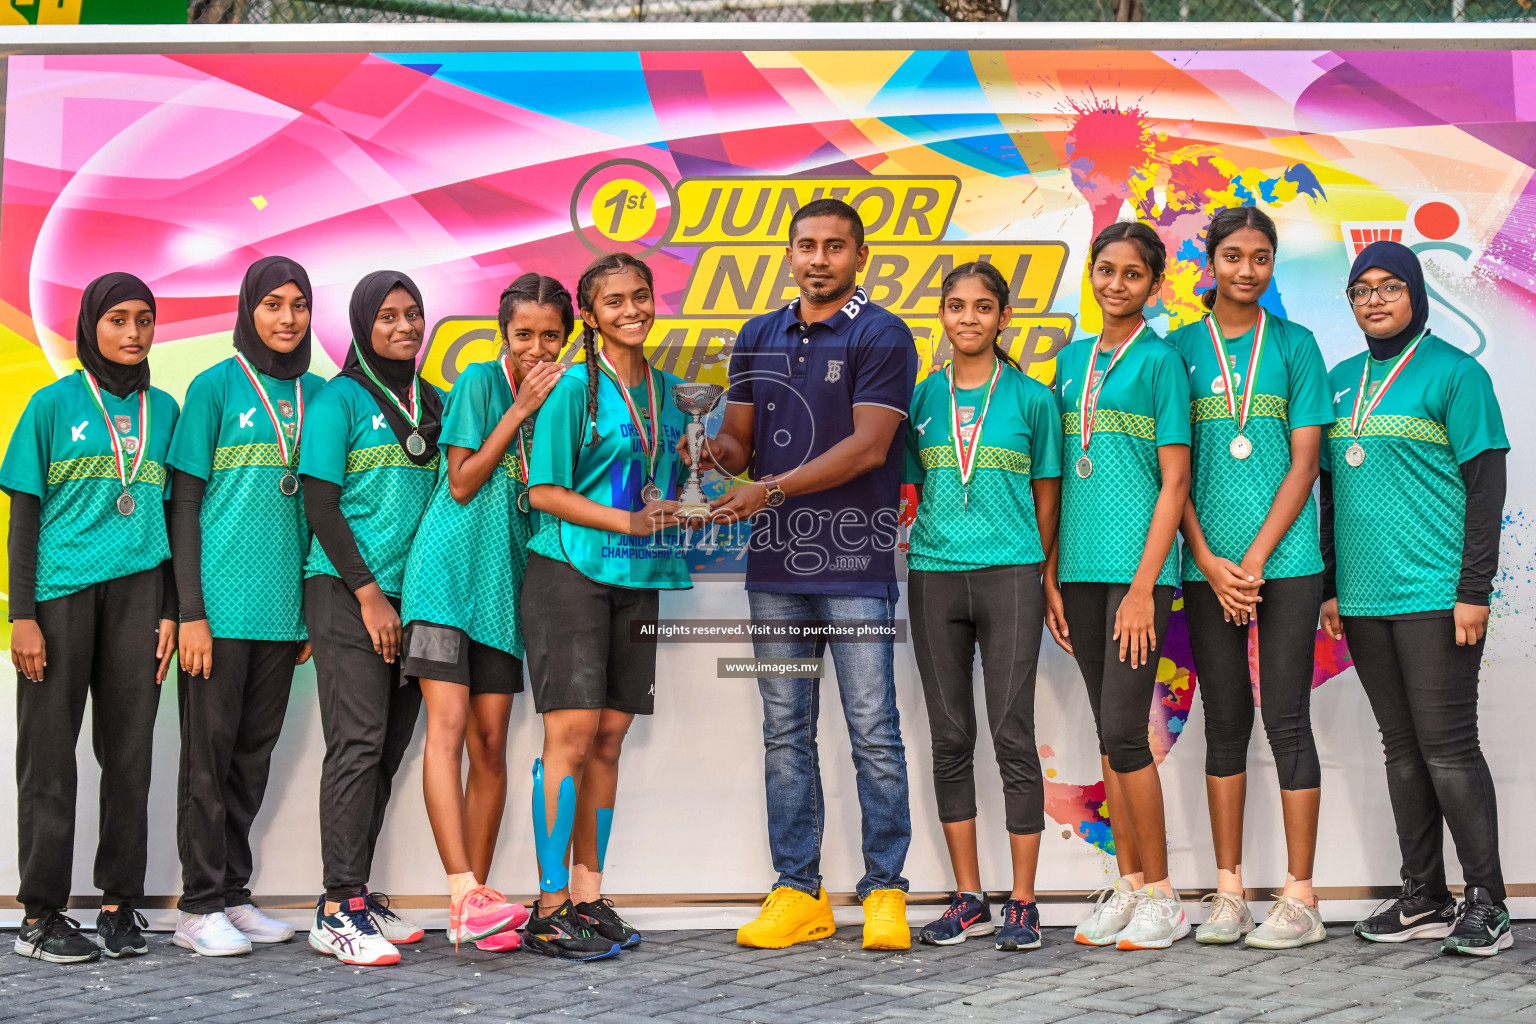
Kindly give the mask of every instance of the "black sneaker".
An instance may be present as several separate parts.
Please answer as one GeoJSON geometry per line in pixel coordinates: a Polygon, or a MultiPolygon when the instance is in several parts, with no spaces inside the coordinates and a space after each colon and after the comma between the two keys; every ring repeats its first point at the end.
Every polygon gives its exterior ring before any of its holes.
{"type": "Polygon", "coordinates": [[[113,959],[141,955],[148,952],[148,945],[142,929],[147,928],[147,922],[142,915],[127,904],[121,904],[116,911],[102,910],[97,919],[97,938],[105,955],[113,959]]]}
{"type": "Polygon", "coordinates": [[[619,944],[621,949],[631,949],[640,944],[642,935],[618,915],[611,900],[602,897],[599,900],[575,904],[574,910],[589,922],[589,927],[601,937],[619,944]]]}
{"type": "Polygon", "coordinates": [[[15,953],[53,963],[68,964],[99,960],[101,949],[80,932],[78,922],[56,909],[47,911],[33,923],[24,923],[20,926],[14,945],[15,953]]]}
{"type": "Polygon", "coordinates": [[[615,956],[621,951],[619,944],[597,934],[587,919],[578,913],[568,899],[559,909],[545,916],[538,916],[539,905],[535,903],[532,909],[533,914],[524,926],[524,948],[544,955],[566,960],[585,961],[597,960],[615,956]]]}
{"type": "Polygon", "coordinates": [[[1356,924],[1353,931],[1356,935],[1369,941],[1395,943],[1418,939],[1442,939],[1450,935],[1456,919],[1456,900],[1448,894],[1441,899],[1425,894],[1422,886],[1410,879],[1405,879],[1401,893],[1387,908],[1356,924]]]}
{"type": "Polygon", "coordinates": [[[1441,952],[1479,956],[1492,956],[1513,945],[1513,936],[1510,930],[1510,917],[1504,905],[1493,900],[1488,890],[1478,886],[1468,886],[1453,929],[1442,945],[1441,952]]]}

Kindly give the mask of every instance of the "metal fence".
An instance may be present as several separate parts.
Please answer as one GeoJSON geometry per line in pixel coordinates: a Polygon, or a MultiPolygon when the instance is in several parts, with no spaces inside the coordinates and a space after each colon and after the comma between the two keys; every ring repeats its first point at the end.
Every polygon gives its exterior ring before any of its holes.
{"type": "MultiPolygon", "coordinates": [[[[446,21],[451,22],[781,21],[874,22],[947,20],[943,0],[720,0],[353,0],[331,3],[312,0],[193,0],[190,6],[193,21],[233,23],[394,22],[446,21]]],[[[1142,0],[1142,21],[1396,22],[1489,22],[1533,20],[1532,0],[1142,0]]],[[[1008,21],[1106,21],[1116,19],[1117,0],[1008,0],[1008,21]]]]}

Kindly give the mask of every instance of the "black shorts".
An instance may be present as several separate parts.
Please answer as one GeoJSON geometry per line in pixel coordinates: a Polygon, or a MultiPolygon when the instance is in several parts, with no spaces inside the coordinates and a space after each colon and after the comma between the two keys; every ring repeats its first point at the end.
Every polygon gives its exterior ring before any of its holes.
{"type": "Polygon", "coordinates": [[[631,714],[648,715],[654,711],[656,645],[631,642],[630,621],[657,618],[659,603],[657,591],[612,586],[590,580],[566,563],[530,552],[524,580],[521,604],[530,681],[537,712],[607,708],[631,714]]]}
{"type": "Polygon", "coordinates": [[[511,654],[474,640],[458,628],[414,619],[406,625],[403,638],[402,672],[405,678],[418,682],[423,678],[457,683],[467,686],[471,694],[515,694],[524,690],[522,662],[511,654]]]}

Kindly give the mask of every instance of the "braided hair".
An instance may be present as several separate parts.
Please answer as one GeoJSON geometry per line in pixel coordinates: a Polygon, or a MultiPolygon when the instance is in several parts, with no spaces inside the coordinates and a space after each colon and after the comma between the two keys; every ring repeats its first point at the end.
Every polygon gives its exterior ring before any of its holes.
{"type": "MultiPolygon", "coordinates": [[[[644,261],[625,252],[615,252],[597,258],[588,265],[579,279],[576,292],[577,305],[583,314],[591,313],[597,287],[600,281],[610,274],[631,269],[644,280],[647,286],[653,286],[653,273],[644,261]]],[[[596,344],[599,332],[583,318],[581,341],[586,362],[588,382],[588,415],[592,425],[586,445],[597,441],[598,389],[600,373],[598,368],[596,344]]]]}
{"type": "Polygon", "coordinates": [[[574,314],[571,297],[567,290],[557,279],[532,272],[521,274],[501,292],[498,314],[498,325],[502,341],[502,353],[506,351],[508,343],[509,324],[519,306],[528,303],[550,307],[560,314],[567,339],[574,328],[574,314]]]}
{"type": "MultiPolygon", "coordinates": [[[[944,277],[941,286],[941,303],[946,300],[956,284],[967,277],[977,277],[998,302],[999,310],[1010,306],[1008,284],[994,265],[987,261],[975,261],[961,264],[944,277]]],[[[999,344],[1000,333],[993,338],[992,345],[995,357],[1018,370],[1018,364],[999,344]]]]}

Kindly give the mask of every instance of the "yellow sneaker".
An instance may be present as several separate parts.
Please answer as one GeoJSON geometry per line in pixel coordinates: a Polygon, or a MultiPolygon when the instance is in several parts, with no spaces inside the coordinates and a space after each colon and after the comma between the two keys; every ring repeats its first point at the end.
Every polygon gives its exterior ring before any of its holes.
{"type": "Polygon", "coordinates": [[[878,889],[872,891],[863,901],[865,920],[863,932],[863,948],[868,949],[899,950],[911,949],[911,932],[907,922],[905,892],[894,889],[878,889]]]}
{"type": "Polygon", "coordinates": [[[832,909],[826,892],[823,887],[814,898],[798,890],[782,886],[773,889],[764,902],[759,916],[738,930],[736,942],[740,945],[761,948],[783,948],[797,943],[830,937],[835,931],[832,909]]]}

